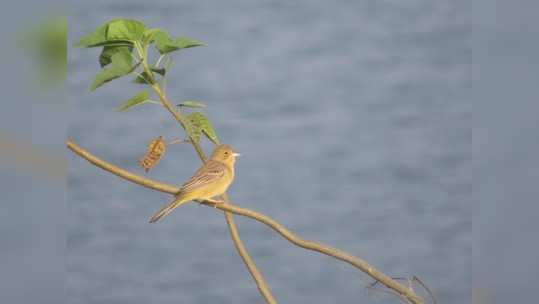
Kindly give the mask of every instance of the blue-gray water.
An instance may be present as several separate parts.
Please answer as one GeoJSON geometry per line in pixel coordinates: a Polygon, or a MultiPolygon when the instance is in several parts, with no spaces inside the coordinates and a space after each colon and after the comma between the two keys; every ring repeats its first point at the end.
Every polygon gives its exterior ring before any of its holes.
{"type": "MultiPolygon", "coordinates": [[[[204,101],[222,140],[243,153],[237,164],[237,178],[230,191],[233,202],[267,214],[307,239],[323,242],[360,256],[394,277],[417,275],[434,290],[440,303],[469,303],[471,296],[471,92],[470,1],[249,1],[75,1],[70,12],[70,39],[71,43],[111,18],[130,17],[144,20],[148,26],[166,28],[175,35],[188,35],[208,43],[208,47],[191,49],[175,55],[176,63],[169,79],[168,94],[176,101],[191,99],[204,101]]],[[[260,295],[232,245],[222,213],[189,203],[155,226],[146,223],[153,213],[171,197],[130,184],[70,154],[68,192],[67,303],[153,303],[263,303],[260,295]]],[[[114,112],[115,107],[141,89],[127,80],[116,81],[90,93],[88,87],[98,69],[98,50],[74,49],[70,51],[69,91],[72,102],[69,136],[101,157],[143,175],[137,163],[151,137],[162,135],[171,139],[182,135],[167,111],[155,105],[144,105],[127,113],[114,112]]],[[[236,216],[242,237],[280,303],[398,303],[396,298],[364,290],[370,279],[349,265],[294,246],[258,222],[236,216]]],[[[180,185],[200,164],[189,145],[171,145],[165,159],[147,176],[180,185]]]]}

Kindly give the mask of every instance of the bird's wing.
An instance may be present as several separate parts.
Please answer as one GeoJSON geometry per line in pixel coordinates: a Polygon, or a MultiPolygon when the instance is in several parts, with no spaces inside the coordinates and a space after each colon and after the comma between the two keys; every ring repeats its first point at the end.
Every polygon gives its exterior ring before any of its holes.
{"type": "Polygon", "coordinates": [[[217,161],[209,160],[181,187],[181,192],[185,193],[193,190],[216,181],[223,177],[225,174],[227,169],[225,165],[217,161]]]}

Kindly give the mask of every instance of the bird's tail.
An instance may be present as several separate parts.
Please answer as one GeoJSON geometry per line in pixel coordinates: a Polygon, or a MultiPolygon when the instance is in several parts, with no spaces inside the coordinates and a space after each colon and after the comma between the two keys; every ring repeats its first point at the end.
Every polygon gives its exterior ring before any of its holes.
{"type": "Polygon", "coordinates": [[[189,199],[186,199],[182,197],[176,197],[174,201],[169,204],[153,215],[149,222],[151,223],[155,223],[156,222],[167,215],[171,212],[176,208],[190,201],[189,199]]]}

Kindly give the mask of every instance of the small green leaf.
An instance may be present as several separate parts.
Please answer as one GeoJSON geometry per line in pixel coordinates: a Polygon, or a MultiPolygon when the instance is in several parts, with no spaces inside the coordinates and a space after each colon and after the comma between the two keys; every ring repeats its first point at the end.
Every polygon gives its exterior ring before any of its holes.
{"type": "Polygon", "coordinates": [[[166,69],[164,68],[160,68],[152,67],[151,70],[156,73],[161,74],[159,75],[164,76],[166,73],[166,69]]]}
{"type": "Polygon", "coordinates": [[[118,19],[112,21],[108,23],[108,29],[107,27],[106,37],[108,41],[113,40],[120,40],[137,41],[141,40],[143,36],[146,29],[145,25],[141,22],[136,20],[128,19],[118,19]]]}
{"type": "Polygon", "coordinates": [[[200,46],[206,46],[206,44],[204,43],[188,37],[182,36],[184,37],[179,37],[174,40],[174,46],[178,48],[178,49],[182,49],[200,46]]]}
{"type": "MultiPolygon", "coordinates": [[[[138,75],[137,76],[133,81],[134,83],[147,84],[152,84],[151,82],[151,78],[146,71],[144,71],[138,75]]],[[[156,68],[154,67],[150,70],[160,75],[164,76],[166,72],[165,69],[166,68],[156,68]]]]}
{"type": "Polygon", "coordinates": [[[128,74],[132,72],[136,66],[132,66],[132,59],[131,55],[129,51],[124,49],[117,52],[111,56],[111,65],[104,68],[98,73],[93,82],[90,89],[94,90],[102,85],[107,82],[120,77],[128,74]]]}
{"type": "Polygon", "coordinates": [[[99,62],[102,68],[112,62],[111,57],[115,54],[119,52],[122,52],[127,51],[131,54],[133,47],[131,46],[127,46],[119,45],[121,46],[111,45],[105,45],[99,57],[99,62]]]}
{"type": "Polygon", "coordinates": [[[209,140],[213,142],[214,144],[219,145],[219,140],[215,131],[211,123],[208,120],[209,125],[203,129],[203,132],[209,140]]]}
{"type": "Polygon", "coordinates": [[[197,108],[205,108],[206,106],[206,105],[200,102],[196,101],[185,101],[177,105],[178,106],[182,107],[197,108]]]}
{"type": "Polygon", "coordinates": [[[194,112],[187,116],[188,119],[191,123],[194,129],[200,130],[205,136],[215,144],[219,144],[219,140],[213,126],[210,121],[203,113],[199,112],[194,112]]]}
{"type": "Polygon", "coordinates": [[[198,144],[200,142],[200,138],[202,134],[202,131],[195,121],[193,120],[188,116],[187,117],[184,121],[183,120],[184,124],[185,130],[187,134],[194,142],[198,144]]]}
{"type": "Polygon", "coordinates": [[[145,71],[141,73],[133,80],[134,83],[145,84],[152,84],[151,79],[148,74],[145,71]]]}
{"type": "Polygon", "coordinates": [[[150,94],[146,91],[142,91],[130,99],[120,106],[117,110],[121,112],[124,112],[128,110],[137,105],[145,103],[149,101],[150,94]]]}
{"type": "Polygon", "coordinates": [[[159,30],[154,33],[153,38],[154,36],[155,45],[161,54],[165,54],[181,49],[206,45],[201,42],[188,37],[180,37],[172,40],[171,36],[167,32],[163,30],[159,30]]]}

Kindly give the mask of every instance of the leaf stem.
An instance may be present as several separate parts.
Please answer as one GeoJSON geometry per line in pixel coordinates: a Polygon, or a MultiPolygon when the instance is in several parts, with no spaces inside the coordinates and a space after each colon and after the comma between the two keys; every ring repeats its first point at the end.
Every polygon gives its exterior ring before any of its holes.
{"type": "Polygon", "coordinates": [[[162,54],[158,59],[155,65],[157,68],[158,68],[161,61],[165,56],[165,54],[162,54]]]}

